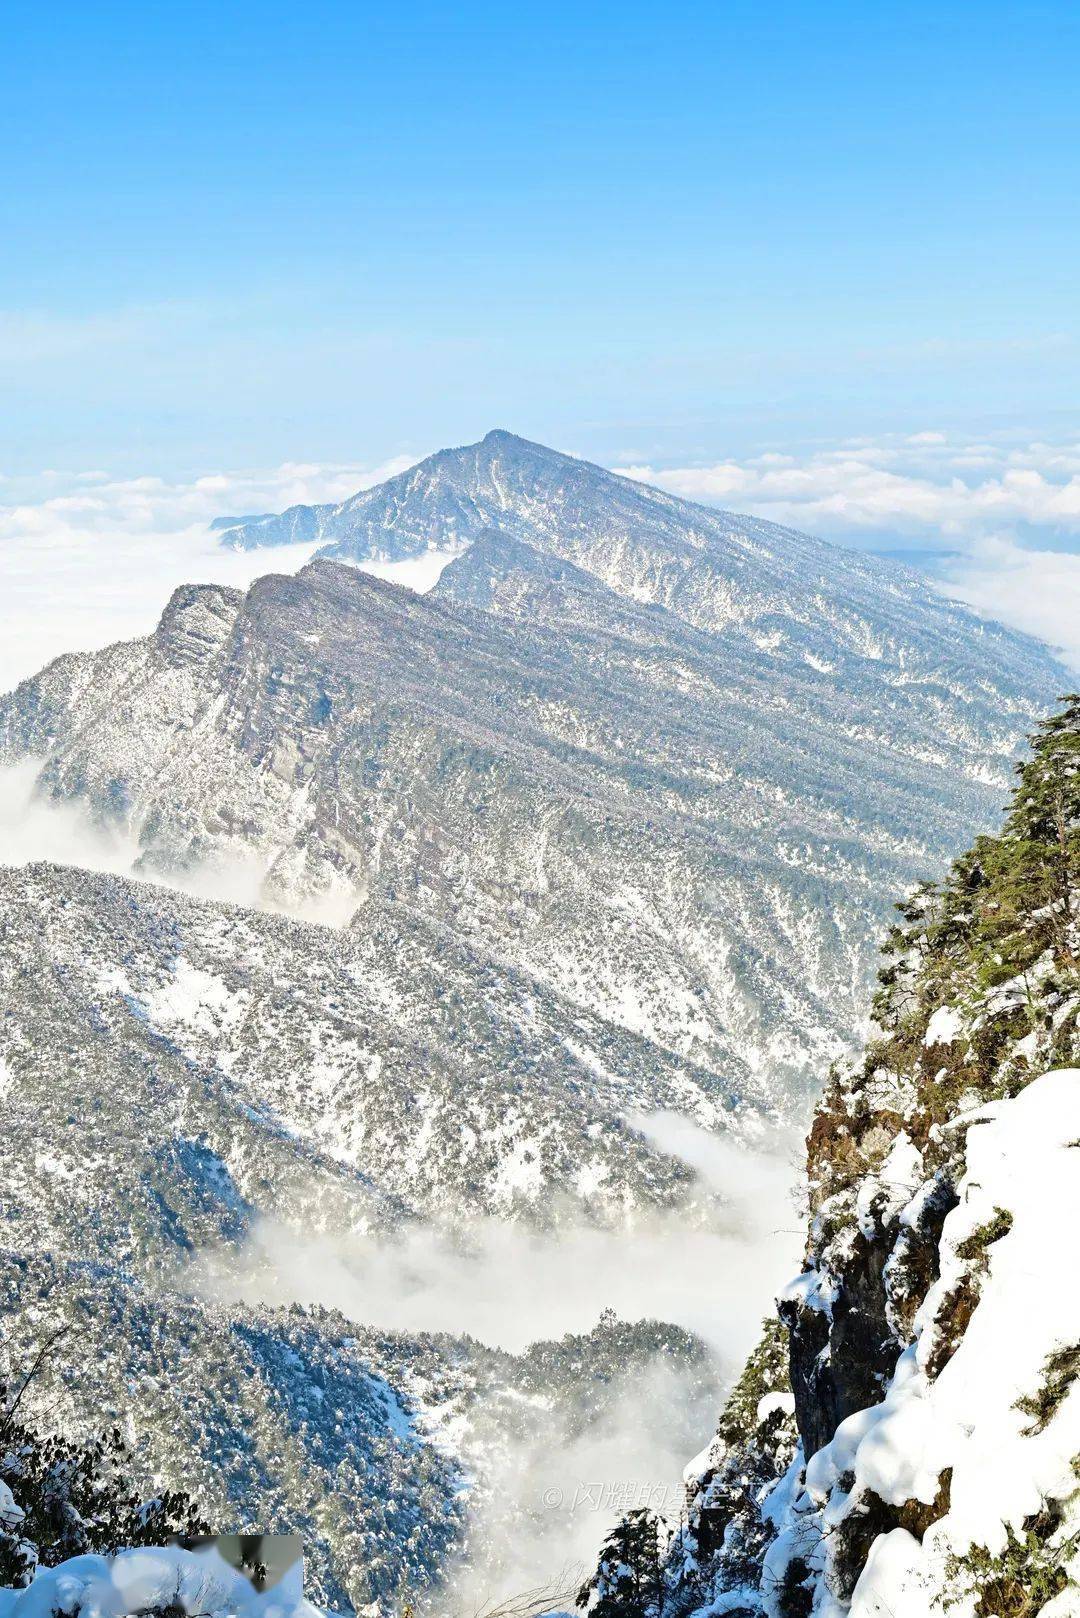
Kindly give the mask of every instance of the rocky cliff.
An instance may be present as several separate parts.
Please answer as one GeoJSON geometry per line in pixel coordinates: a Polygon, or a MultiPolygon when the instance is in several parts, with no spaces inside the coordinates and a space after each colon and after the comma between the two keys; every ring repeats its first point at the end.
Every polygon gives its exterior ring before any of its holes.
{"type": "Polygon", "coordinates": [[[716,1439],[689,1471],[688,1512],[672,1543],[658,1601],[665,1612],[841,1618],[1076,1614],[1080,1606],[1080,1306],[1072,1260],[1080,1203],[1080,701],[1074,697],[1038,732],[1001,836],[980,838],[941,885],[923,885],[904,906],[885,950],[872,1039],[862,1060],[833,1070],[807,1143],[810,1221],[804,1271],[787,1290],[724,1413],[716,1439]]]}

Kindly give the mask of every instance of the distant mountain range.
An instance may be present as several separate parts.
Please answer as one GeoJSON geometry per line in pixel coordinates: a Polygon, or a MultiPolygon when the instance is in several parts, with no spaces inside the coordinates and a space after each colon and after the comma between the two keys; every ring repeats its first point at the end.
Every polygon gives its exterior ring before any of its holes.
{"type": "Polygon", "coordinates": [[[497,429],[475,445],[439,451],[405,472],[336,504],[295,506],[278,515],[219,519],[214,526],[226,547],[254,549],[301,541],[320,545],[319,556],[351,562],[407,560],[428,553],[461,551],[491,529],[518,538],[549,555],[570,561],[636,602],[658,604],[705,631],[742,636],[800,662],[815,657],[837,670],[846,658],[905,662],[959,698],[963,679],[994,663],[1004,690],[1010,674],[1040,684],[1048,677],[1048,659],[1030,643],[941,600],[917,575],[886,559],[846,549],[769,522],[696,504],[497,429]]]}
{"type": "Polygon", "coordinates": [[[895,897],[995,822],[1020,744],[1064,678],[1042,647],[943,600],[912,572],[769,524],[696,506],[500,432],[332,507],[305,507],[223,529],[223,544],[323,543],[322,555],[295,576],[266,575],[245,592],[194,584],[176,590],[151,636],[58,660],[0,702],[0,763],[40,758],[39,796],[80,809],[136,847],[135,878],[254,871],[265,903],[334,921],[332,927],[200,900],[134,880],[42,867],[0,872],[0,1084],[11,1121],[0,1144],[8,1219],[5,1308],[32,1322],[27,1299],[107,1297],[115,1331],[95,1332],[91,1381],[71,1376],[71,1398],[85,1415],[129,1399],[157,1471],[176,1422],[192,1465],[180,1482],[258,1505],[316,1538],[324,1592],[392,1609],[460,1543],[467,1452],[434,1438],[423,1413],[461,1398],[475,1416],[491,1387],[525,1387],[525,1371],[448,1340],[379,1337],[332,1317],[245,1316],[171,1294],[178,1268],[209,1244],[239,1249],[261,1215],[304,1227],[394,1233],[417,1221],[490,1215],[534,1224],[619,1221],[690,1204],[693,1176],[634,1128],[636,1115],[663,1108],[752,1142],[805,1113],[832,1057],[858,1037],[879,936],[895,897]],[[409,559],[432,552],[453,556],[427,596],[367,575],[350,563],[409,559]],[[255,1376],[249,1440],[229,1422],[230,1400],[255,1376]],[[358,1493],[391,1513],[349,1517],[358,1493]],[[356,1431],[326,1412],[354,1400],[356,1431]],[[197,1387],[186,1404],[170,1377],[197,1387]]]}
{"type": "Polygon", "coordinates": [[[264,577],[246,594],[194,585],[177,592],[151,638],[60,660],[0,704],[0,757],[45,756],[40,789],[136,836],[147,873],[243,858],[259,865],[268,895],[294,905],[321,897],[363,929],[366,910],[397,906],[523,970],[566,1000],[683,1060],[725,1073],[733,1095],[753,1080],[783,1107],[795,1078],[810,1079],[852,1035],[890,896],[945,861],[997,809],[1019,739],[1052,697],[1062,676],[1040,647],[942,600],[912,573],[773,526],[702,509],[499,432],[475,446],[441,454],[351,501],[232,531],[234,542],[320,532],[336,556],[410,555],[423,545],[466,548],[424,597],[323,559],[293,577],[264,577]]]}

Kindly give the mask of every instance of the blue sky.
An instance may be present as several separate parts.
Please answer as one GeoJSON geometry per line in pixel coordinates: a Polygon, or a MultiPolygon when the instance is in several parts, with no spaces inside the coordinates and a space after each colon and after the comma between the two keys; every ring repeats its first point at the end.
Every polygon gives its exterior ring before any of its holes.
{"type": "Polygon", "coordinates": [[[1080,13],[1073,5],[652,4],[523,7],[336,4],[30,5],[8,0],[0,75],[3,171],[0,205],[0,472],[17,477],[48,467],[173,475],[292,459],[377,463],[504,426],[608,461],[678,466],[860,435],[936,431],[1052,437],[1076,427],[1080,13]]]}

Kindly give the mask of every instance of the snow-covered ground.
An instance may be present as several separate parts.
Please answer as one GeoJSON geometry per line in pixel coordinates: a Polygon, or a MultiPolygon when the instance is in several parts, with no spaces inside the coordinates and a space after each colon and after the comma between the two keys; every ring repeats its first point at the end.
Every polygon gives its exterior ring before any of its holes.
{"type": "MultiPolygon", "coordinates": [[[[963,1560],[977,1546],[997,1557],[1050,1502],[1066,1500],[1079,1491],[1075,1465],[1080,1452],[1080,1383],[1068,1385],[1055,1409],[1034,1413],[1063,1354],[1080,1358],[1080,1290],[1061,1264],[1071,1235],[1080,1227],[1080,1069],[1050,1071],[1013,1098],[960,1121],[967,1127],[967,1172],[959,1187],[960,1204],[946,1219],[941,1242],[942,1272],[916,1319],[917,1339],[902,1357],[883,1403],[844,1421],[832,1443],[814,1457],[807,1470],[807,1490],[820,1500],[844,1473],[854,1473],[855,1484],[898,1506],[911,1499],[933,1504],[947,1470],[951,1471],[949,1508],[920,1541],[900,1527],[876,1541],[850,1604],[821,1607],[821,1618],[925,1618],[948,1597],[952,1618],[968,1618],[977,1611],[975,1596],[964,1588],[963,1560]],[[982,1230],[1010,1225],[987,1249],[988,1265],[977,1307],[952,1358],[935,1380],[926,1373],[936,1321],[964,1270],[960,1250],[982,1230]]],[[[1062,1571],[1080,1575],[1080,1522],[1067,1515],[1056,1539],[1062,1571]]],[[[1042,1608],[1043,1618],[1062,1618],[1080,1611],[1080,1594],[1074,1588],[1042,1608]]],[[[829,1506],[830,1522],[842,1518],[845,1500],[834,1491],[829,1506]]]]}
{"type": "Polygon", "coordinates": [[[305,1599],[302,1586],[303,1562],[298,1560],[273,1587],[260,1594],[246,1577],[228,1565],[212,1547],[193,1552],[177,1547],[127,1549],[112,1557],[81,1555],[39,1572],[26,1589],[0,1589],[0,1618],[123,1618],[130,1614],[180,1610],[202,1618],[320,1618],[320,1611],[305,1599]]]}

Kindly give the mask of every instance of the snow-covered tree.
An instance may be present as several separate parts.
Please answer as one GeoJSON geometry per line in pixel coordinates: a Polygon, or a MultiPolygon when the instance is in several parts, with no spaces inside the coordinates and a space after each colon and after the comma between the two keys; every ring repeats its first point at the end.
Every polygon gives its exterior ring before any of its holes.
{"type": "Polygon", "coordinates": [[[611,1531],[602,1548],[596,1572],[582,1587],[578,1596],[578,1606],[588,1608],[589,1618],[659,1618],[663,1611],[663,1563],[668,1537],[662,1519],[648,1509],[640,1508],[628,1513],[611,1531]]]}
{"type": "Polygon", "coordinates": [[[117,1428],[82,1443],[56,1434],[42,1435],[22,1417],[22,1399],[51,1342],[21,1378],[0,1385],[0,1586],[25,1587],[39,1565],[47,1567],[84,1552],[109,1553],[124,1547],[165,1544],[174,1535],[195,1535],[209,1531],[193,1501],[184,1493],[169,1491],[146,1499],[136,1485],[136,1465],[117,1428]]]}

